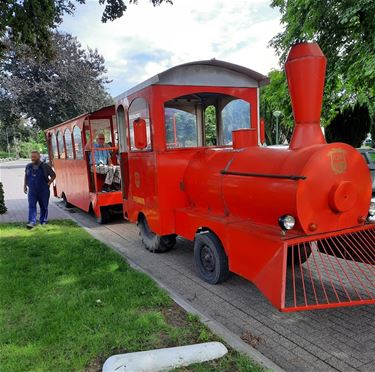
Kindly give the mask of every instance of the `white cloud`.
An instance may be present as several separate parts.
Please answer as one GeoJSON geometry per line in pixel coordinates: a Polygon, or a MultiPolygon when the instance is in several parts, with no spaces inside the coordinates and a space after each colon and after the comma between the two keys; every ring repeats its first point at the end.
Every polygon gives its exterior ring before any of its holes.
{"type": "Polygon", "coordinates": [[[140,0],[138,5],[130,5],[124,17],[113,22],[102,24],[100,20],[103,7],[99,6],[97,0],[92,0],[77,8],[75,16],[66,16],[61,29],[76,35],[83,45],[98,49],[105,58],[109,77],[114,80],[110,87],[111,94],[115,95],[165,69],[178,64],[195,60],[216,58],[243,65],[265,74],[272,68],[277,66],[277,59],[272,48],[268,48],[268,42],[281,28],[279,21],[280,17],[278,11],[269,8],[269,1],[261,0],[174,0],[174,5],[165,4],[154,8],[148,0],[140,0]]]}

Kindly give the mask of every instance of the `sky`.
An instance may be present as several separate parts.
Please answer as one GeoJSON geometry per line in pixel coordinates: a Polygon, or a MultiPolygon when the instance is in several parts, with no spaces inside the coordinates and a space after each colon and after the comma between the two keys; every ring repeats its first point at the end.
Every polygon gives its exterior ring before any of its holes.
{"type": "Polygon", "coordinates": [[[137,84],[168,68],[187,62],[215,58],[242,65],[264,74],[278,67],[278,59],[272,47],[268,46],[269,40],[281,30],[279,10],[269,7],[270,0],[173,0],[173,5],[165,4],[155,7],[147,0],[139,0],[137,5],[129,5],[128,9],[123,17],[112,22],[102,23],[100,18],[104,7],[98,4],[98,0],[86,0],[86,5],[78,5],[73,16],[67,14],[59,30],[76,36],[84,47],[96,48],[105,59],[109,77],[112,81],[107,88],[111,96],[116,96],[137,84]]]}

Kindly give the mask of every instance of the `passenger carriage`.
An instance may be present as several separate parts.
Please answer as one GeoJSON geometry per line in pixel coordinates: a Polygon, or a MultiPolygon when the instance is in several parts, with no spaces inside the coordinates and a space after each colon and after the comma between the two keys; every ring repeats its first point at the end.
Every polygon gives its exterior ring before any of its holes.
{"type": "Polygon", "coordinates": [[[66,207],[76,206],[86,212],[93,211],[99,223],[104,223],[109,220],[112,212],[121,212],[122,206],[122,197],[120,189],[103,192],[103,185],[106,176],[104,167],[93,166],[95,155],[101,148],[95,148],[93,144],[98,133],[104,134],[106,144],[105,150],[111,152],[111,160],[114,165],[118,165],[118,140],[117,125],[115,115],[115,107],[111,105],[91,113],[86,113],[51,128],[45,131],[49,150],[50,161],[56,172],[57,176],[54,187],[54,195],[63,199],[66,207]]]}

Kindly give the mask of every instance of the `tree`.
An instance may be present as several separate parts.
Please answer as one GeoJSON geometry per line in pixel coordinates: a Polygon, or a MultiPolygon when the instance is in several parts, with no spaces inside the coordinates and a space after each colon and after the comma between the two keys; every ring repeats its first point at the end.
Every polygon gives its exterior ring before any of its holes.
{"type": "MultiPolygon", "coordinates": [[[[6,48],[6,44],[1,41],[6,36],[11,39],[13,43],[20,44],[25,44],[32,48],[34,54],[47,57],[51,59],[53,55],[52,40],[52,30],[58,26],[62,21],[64,14],[73,14],[75,10],[75,3],[85,4],[86,0],[25,0],[21,1],[13,0],[1,0],[0,4],[0,59],[6,48]]],[[[139,0],[98,0],[100,4],[105,6],[102,16],[102,22],[112,21],[123,16],[129,4],[137,4],[139,0]]],[[[164,2],[172,4],[172,0],[149,0],[155,6],[159,5],[164,2]]]]}
{"type": "Polygon", "coordinates": [[[343,142],[351,145],[354,147],[360,147],[369,130],[370,132],[371,121],[367,107],[357,104],[353,107],[349,107],[344,110],[335,117],[326,129],[326,136],[327,142],[343,142]]]}
{"type": "Polygon", "coordinates": [[[271,40],[271,45],[275,47],[281,58],[281,63],[285,61],[290,46],[300,41],[317,41],[327,58],[327,69],[325,95],[323,110],[323,124],[329,123],[339,111],[358,103],[368,107],[370,114],[374,119],[375,112],[375,2],[371,0],[359,0],[355,1],[347,0],[296,0],[292,1],[284,0],[273,0],[271,6],[279,8],[282,16],[281,21],[285,29],[271,40]]]}
{"type": "Polygon", "coordinates": [[[34,56],[30,47],[25,45],[19,45],[9,41],[6,56],[0,63],[0,120],[9,125],[15,122],[17,118],[29,118],[34,126],[43,129],[51,126],[88,111],[93,111],[101,107],[111,104],[112,100],[105,90],[105,84],[109,82],[105,75],[106,71],[103,57],[95,50],[83,49],[77,39],[68,34],[54,33],[52,40],[56,58],[50,60],[46,57],[42,59],[34,56]]]}
{"type": "Polygon", "coordinates": [[[283,71],[273,70],[268,75],[270,80],[270,84],[262,87],[260,94],[260,115],[265,119],[266,127],[266,140],[267,144],[275,144],[276,134],[275,119],[273,115],[274,110],[281,111],[281,115],[279,119],[279,134],[281,144],[286,140],[289,142],[291,135],[294,124],[292,109],[285,73],[283,71]]]}

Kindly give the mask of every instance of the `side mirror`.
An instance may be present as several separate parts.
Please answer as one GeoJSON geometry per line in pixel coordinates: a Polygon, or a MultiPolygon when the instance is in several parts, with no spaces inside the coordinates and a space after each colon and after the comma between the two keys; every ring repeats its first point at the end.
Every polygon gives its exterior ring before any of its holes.
{"type": "Polygon", "coordinates": [[[135,147],[140,150],[146,149],[147,145],[147,133],[146,122],[145,120],[141,118],[137,118],[137,119],[133,121],[133,125],[134,137],[135,147]]]}

